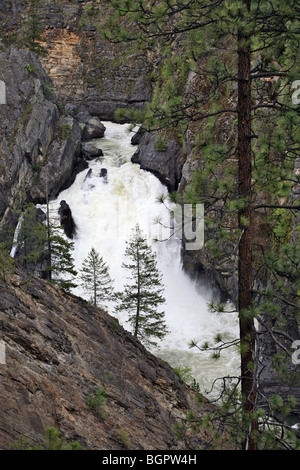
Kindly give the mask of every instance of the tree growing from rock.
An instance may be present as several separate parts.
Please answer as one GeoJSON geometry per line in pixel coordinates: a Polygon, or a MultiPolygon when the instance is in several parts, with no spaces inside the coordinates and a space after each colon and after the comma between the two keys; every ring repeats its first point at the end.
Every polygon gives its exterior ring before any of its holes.
{"type": "Polygon", "coordinates": [[[92,247],[82,264],[80,271],[80,277],[81,285],[87,294],[88,293],[91,297],[91,302],[96,306],[104,306],[106,300],[110,300],[113,295],[113,285],[108,266],[98,252],[92,247]]]}
{"type": "Polygon", "coordinates": [[[14,260],[10,255],[8,251],[4,242],[0,242],[0,279],[1,279],[6,282],[9,281],[10,277],[13,275],[14,271],[14,260]]]}
{"type": "Polygon", "coordinates": [[[156,258],[143,235],[138,224],[133,230],[130,240],[126,242],[125,256],[129,262],[123,262],[121,266],[130,272],[129,278],[130,282],[124,286],[124,291],[117,293],[117,299],[119,303],[116,307],[116,312],[125,311],[128,315],[128,320],[133,329],[133,334],[144,343],[151,346],[157,346],[157,340],[163,339],[168,332],[167,326],[164,318],[166,314],[158,309],[165,301],[163,294],[164,289],[162,281],[162,277],[158,270],[156,258]]]}
{"type": "Polygon", "coordinates": [[[48,261],[45,270],[48,276],[48,280],[54,284],[67,291],[77,287],[76,277],[78,273],[75,268],[73,255],[74,243],[69,241],[61,234],[60,227],[51,226],[48,232],[47,245],[48,247],[47,252],[50,257],[48,255],[48,261]],[[49,248],[51,252],[48,252],[49,248]]]}
{"type": "Polygon", "coordinates": [[[39,55],[46,55],[47,51],[45,47],[41,44],[43,40],[42,9],[41,0],[29,0],[28,5],[27,16],[25,21],[21,39],[22,45],[39,55]]]}
{"type": "Polygon", "coordinates": [[[34,264],[41,259],[44,253],[46,244],[47,232],[46,226],[39,220],[36,209],[33,203],[24,203],[20,215],[19,222],[20,220],[19,228],[15,242],[17,250],[18,259],[22,262],[25,268],[28,268],[30,264],[34,264]]]}

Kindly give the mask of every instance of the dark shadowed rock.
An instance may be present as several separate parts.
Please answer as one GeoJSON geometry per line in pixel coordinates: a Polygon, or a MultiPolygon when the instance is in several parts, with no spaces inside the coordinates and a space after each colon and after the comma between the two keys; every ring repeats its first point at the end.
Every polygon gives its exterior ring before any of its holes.
{"type": "Polygon", "coordinates": [[[82,145],[82,151],[83,157],[87,160],[91,160],[103,156],[103,151],[95,146],[92,142],[83,142],[82,145]]]}
{"type": "Polygon", "coordinates": [[[103,177],[104,182],[107,182],[107,176],[108,172],[106,168],[102,168],[100,171],[100,175],[99,175],[102,179],[103,177]]]}
{"type": "Polygon", "coordinates": [[[73,239],[76,233],[76,225],[73,218],[71,210],[69,206],[66,202],[66,201],[62,200],[60,203],[60,206],[58,211],[60,216],[60,223],[64,230],[64,231],[68,238],[73,239]]]}
{"type": "Polygon", "coordinates": [[[106,129],[104,125],[103,125],[98,117],[94,116],[87,121],[83,130],[82,139],[84,141],[95,139],[103,137],[106,129]]]}
{"type": "Polygon", "coordinates": [[[89,178],[91,178],[93,172],[91,168],[87,171],[87,172],[85,176],[84,181],[85,181],[89,178]]]}
{"type": "Polygon", "coordinates": [[[141,141],[142,138],[145,133],[145,131],[141,126],[136,133],[135,133],[131,139],[131,144],[134,145],[138,145],[141,141]]]}

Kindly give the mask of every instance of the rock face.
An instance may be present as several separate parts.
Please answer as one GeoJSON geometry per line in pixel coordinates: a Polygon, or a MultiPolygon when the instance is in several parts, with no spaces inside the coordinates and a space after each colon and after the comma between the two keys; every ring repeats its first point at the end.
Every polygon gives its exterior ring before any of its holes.
{"type": "Polygon", "coordinates": [[[89,305],[86,301],[60,290],[16,267],[16,272],[7,285],[0,278],[0,307],[1,343],[5,345],[5,364],[0,364],[0,414],[1,418],[0,435],[0,449],[8,449],[18,440],[26,438],[33,446],[42,443],[45,429],[50,426],[59,429],[65,439],[79,442],[86,449],[96,450],[131,449],[204,449],[209,440],[209,435],[201,431],[197,434],[187,433],[183,440],[177,441],[172,427],[175,422],[185,422],[188,410],[195,409],[197,417],[207,412],[214,413],[214,407],[205,399],[195,407],[196,393],[179,379],[167,363],[153,356],[129,333],[122,328],[115,319],[101,310],[89,305]],[[99,408],[89,408],[87,401],[97,390],[105,390],[105,403],[99,408]]]}
{"type": "Polygon", "coordinates": [[[4,215],[7,208],[12,203],[20,188],[24,189],[31,200],[38,202],[44,201],[48,190],[49,197],[56,196],[60,190],[70,182],[74,176],[75,171],[83,165],[81,158],[81,130],[77,121],[71,116],[61,113],[52,93],[52,83],[40,64],[35,54],[25,50],[18,50],[12,49],[0,54],[0,68],[2,72],[2,79],[6,85],[6,104],[0,106],[0,167],[1,171],[0,188],[0,217],[4,215]]]}
{"type": "Polygon", "coordinates": [[[139,131],[133,139],[133,143],[138,141],[138,148],[132,158],[132,163],[139,163],[142,169],[152,172],[161,182],[167,186],[170,191],[174,191],[177,190],[181,177],[181,173],[186,157],[182,149],[182,146],[171,137],[166,139],[163,145],[158,145],[159,139],[157,134],[147,132],[141,135],[139,131]]]}
{"type": "Polygon", "coordinates": [[[60,203],[59,212],[58,210],[60,217],[60,223],[64,230],[64,231],[68,238],[73,239],[76,233],[76,225],[73,218],[71,210],[69,206],[64,199],[60,203]]]}
{"type": "MultiPolygon", "coordinates": [[[[71,2],[64,0],[54,3],[49,0],[41,2],[38,12],[39,21],[43,28],[43,45],[48,53],[42,60],[43,66],[51,78],[55,92],[63,104],[70,103],[79,106],[83,103],[88,109],[92,115],[97,115],[103,120],[113,120],[116,108],[132,106],[142,108],[153,92],[151,82],[146,78],[150,63],[146,55],[129,53],[129,47],[118,44],[113,45],[106,42],[99,33],[110,13],[104,2],[71,2]]],[[[12,33],[17,37],[17,41],[22,42],[22,30],[24,19],[27,13],[28,1],[14,0],[0,3],[0,20],[7,37],[12,33]]]]}

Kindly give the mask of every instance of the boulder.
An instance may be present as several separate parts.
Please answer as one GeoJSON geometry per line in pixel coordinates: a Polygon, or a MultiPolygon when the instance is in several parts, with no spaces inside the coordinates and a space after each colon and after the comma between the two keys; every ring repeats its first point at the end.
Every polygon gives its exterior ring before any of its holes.
{"type": "Polygon", "coordinates": [[[58,212],[60,216],[60,223],[63,228],[65,233],[68,238],[73,239],[76,233],[76,225],[73,218],[71,209],[64,199],[60,202],[60,206],[58,212]]]}
{"type": "Polygon", "coordinates": [[[100,173],[99,177],[100,176],[102,179],[103,177],[103,180],[106,184],[107,182],[107,169],[105,168],[101,168],[100,173]]]}
{"type": "Polygon", "coordinates": [[[87,121],[83,130],[82,141],[86,141],[103,137],[106,129],[98,117],[94,116],[87,121]]]}
{"type": "Polygon", "coordinates": [[[91,160],[95,158],[97,158],[103,156],[103,151],[95,146],[92,142],[88,141],[89,142],[82,142],[82,153],[83,157],[87,160],[91,160]]]}
{"type": "Polygon", "coordinates": [[[141,127],[140,127],[136,133],[135,133],[131,139],[131,143],[132,145],[136,145],[140,144],[142,138],[146,131],[141,127]]]}

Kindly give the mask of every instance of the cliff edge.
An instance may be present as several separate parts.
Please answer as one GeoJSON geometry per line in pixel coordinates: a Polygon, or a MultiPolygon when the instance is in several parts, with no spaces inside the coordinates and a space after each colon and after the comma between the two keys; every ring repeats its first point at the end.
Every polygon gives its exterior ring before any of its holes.
{"type": "Polygon", "coordinates": [[[207,412],[213,413],[216,408],[204,398],[197,404],[197,393],[183,382],[173,371],[170,366],[147,351],[140,342],[118,324],[117,320],[98,308],[92,306],[82,299],[63,291],[17,267],[8,284],[0,279],[0,320],[1,342],[5,349],[0,366],[0,449],[9,449],[18,441],[26,439],[33,445],[42,445],[46,427],[55,427],[66,440],[77,441],[86,450],[114,450],[127,449],[142,450],[203,449],[210,445],[210,436],[205,431],[185,433],[185,437],[179,441],[175,436],[174,423],[185,423],[188,411],[194,409],[199,418],[207,412]],[[90,406],[94,397],[102,393],[103,400],[96,406],[90,406]]]}

